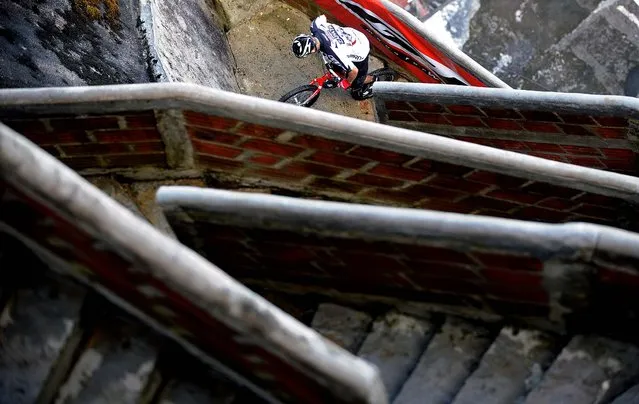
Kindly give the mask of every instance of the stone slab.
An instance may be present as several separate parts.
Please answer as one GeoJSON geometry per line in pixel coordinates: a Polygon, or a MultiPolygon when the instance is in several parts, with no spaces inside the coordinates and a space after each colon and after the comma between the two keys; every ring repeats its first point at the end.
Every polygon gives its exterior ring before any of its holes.
{"type": "Polygon", "coordinates": [[[372,319],[368,314],[345,307],[329,303],[320,305],[311,323],[311,327],[322,335],[350,352],[355,352],[365,338],[372,319]]]}

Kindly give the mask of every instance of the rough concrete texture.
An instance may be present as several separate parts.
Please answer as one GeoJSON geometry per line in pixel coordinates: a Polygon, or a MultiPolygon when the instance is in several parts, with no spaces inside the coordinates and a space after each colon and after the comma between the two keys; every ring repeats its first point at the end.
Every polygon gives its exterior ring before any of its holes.
{"type": "Polygon", "coordinates": [[[2,342],[0,346],[0,403],[27,404],[35,402],[45,388],[46,382],[67,344],[72,338],[73,332],[78,322],[84,293],[79,290],[64,288],[54,283],[18,291],[11,303],[1,315],[3,320],[1,324],[2,342]]]}
{"type": "Polygon", "coordinates": [[[87,403],[110,403],[135,404],[140,402],[145,388],[155,364],[157,356],[157,350],[151,342],[135,334],[140,334],[138,330],[117,326],[100,328],[91,336],[89,345],[82,353],[65,383],[59,389],[55,404],[87,403]]]}
{"type": "MultiPolygon", "coordinates": [[[[228,7],[227,14],[233,15],[235,9],[243,18],[235,24],[228,33],[229,42],[236,60],[238,82],[242,93],[259,97],[276,100],[289,91],[301,85],[307,84],[310,80],[323,74],[321,59],[315,55],[302,59],[295,58],[291,51],[291,41],[298,34],[308,32],[311,20],[308,16],[277,0],[272,0],[259,9],[256,5],[247,9],[239,7],[239,2],[229,1],[236,8],[228,7]],[[250,12],[254,13],[249,19],[248,15],[250,12]]],[[[376,121],[372,103],[368,101],[356,101],[351,98],[349,93],[337,88],[323,90],[319,99],[313,108],[370,121],[376,121]]],[[[369,71],[383,66],[380,61],[371,60],[369,71]]]]}
{"type": "Polygon", "coordinates": [[[407,377],[414,368],[419,358],[424,351],[433,334],[435,327],[430,321],[418,319],[391,312],[375,320],[372,330],[363,343],[357,355],[377,366],[379,370],[387,392],[391,400],[396,396],[407,377]]]}
{"type": "Polygon", "coordinates": [[[639,350],[636,346],[595,336],[576,336],[564,349],[547,372],[542,382],[526,399],[525,404],[552,403],[573,404],[590,402],[595,403],[605,403],[628,388],[639,375],[639,350]]]}
{"type": "Polygon", "coordinates": [[[311,327],[322,335],[350,352],[355,352],[365,337],[372,319],[368,314],[345,307],[333,304],[321,304],[318,309],[311,323],[311,327]]]}
{"type": "Polygon", "coordinates": [[[145,45],[136,26],[139,13],[139,3],[134,0],[119,0],[111,7],[112,2],[100,2],[100,8],[93,7],[90,2],[82,0],[54,0],[45,2],[36,0],[4,0],[0,6],[0,87],[72,86],[147,82],[152,81],[147,70],[145,45]]]}
{"type": "Polygon", "coordinates": [[[530,330],[515,330],[510,327],[505,327],[485,354],[476,370],[469,377],[452,404],[513,404],[539,383],[545,369],[549,366],[557,351],[557,340],[544,333],[530,330]]]}
{"type": "Polygon", "coordinates": [[[212,2],[204,0],[189,1],[185,0],[168,1],[150,0],[142,1],[151,9],[151,13],[143,14],[143,18],[148,19],[152,15],[153,35],[147,37],[157,56],[168,81],[175,82],[190,82],[228,91],[238,92],[238,87],[233,70],[234,66],[233,56],[222,28],[223,17],[218,16],[217,11],[211,6],[212,2]]]}
{"type": "Polygon", "coordinates": [[[489,347],[494,337],[489,328],[454,317],[448,317],[446,321],[431,340],[426,350],[395,400],[393,404],[447,404],[451,402],[484,353],[489,347]]]}
{"type": "Polygon", "coordinates": [[[467,54],[513,87],[536,90],[614,94],[623,94],[623,85],[629,70],[639,63],[639,4],[633,0],[574,0],[541,2],[526,0],[516,2],[500,0],[454,0],[425,22],[432,28],[447,36],[467,54]]]}

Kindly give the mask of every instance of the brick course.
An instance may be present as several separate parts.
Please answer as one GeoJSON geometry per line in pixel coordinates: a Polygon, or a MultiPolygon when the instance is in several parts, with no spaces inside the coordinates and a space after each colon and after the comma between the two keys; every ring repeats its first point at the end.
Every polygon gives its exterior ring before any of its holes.
{"type": "Polygon", "coordinates": [[[637,158],[627,139],[627,133],[630,123],[628,118],[613,116],[594,116],[556,111],[541,111],[521,109],[436,104],[393,100],[386,100],[384,105],[387,111],[389,124],[410,122],[419,123],[421,129],[429,133],[442,134],[466,141],[506,150],[528,154],[552,160],[633,175],[637,175],[636,166],[637,158]],[[597,158],[583,158],[574,156],[592,156],[597,158]],[[544,141],[537,140],[543,136],[544,141]]]}

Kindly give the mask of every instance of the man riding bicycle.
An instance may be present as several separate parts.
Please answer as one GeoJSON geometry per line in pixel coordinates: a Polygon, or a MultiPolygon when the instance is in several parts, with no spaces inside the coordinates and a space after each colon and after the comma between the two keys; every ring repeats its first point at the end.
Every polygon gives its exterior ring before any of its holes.
{"type": "Polygon", "coordinates": [[[355,29],[328,23],[325,15],[321,15],[312,22],[310,27],[311,35],[301,34],[294,38],[292,45],[292,50],[296,57],[302,58],[319,51],[335,67],[342,70],[351,86],[351,96],[358,101],[372,97],[372,83],[377,79],[367,74],[370,49],[369,41],[363,33],[355,29]]]}

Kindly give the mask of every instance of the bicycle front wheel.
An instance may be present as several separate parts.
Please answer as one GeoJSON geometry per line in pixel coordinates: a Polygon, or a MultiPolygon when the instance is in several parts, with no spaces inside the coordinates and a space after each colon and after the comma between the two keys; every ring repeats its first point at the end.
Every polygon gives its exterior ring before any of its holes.
{"type": "Polygon", "coordinates": [[[310,107],[316,102],[319,97],[320,93],[318,85],[304,85],[296,88],[282,96],[278,101],[288,103],[294,104],[300,106],[306,107],[310,107]]]}
{"type": "Polygon", "coordinates": [[[383,68],[372,71],[368,74],[377,78],[377,81],[394,81],[397,77],[398,75],[396,71],[392,69],[388,68],[383,68]]]}

